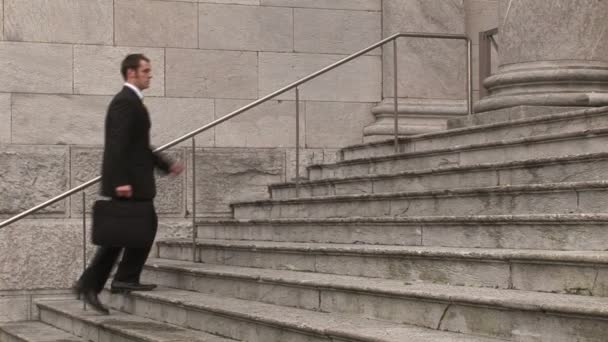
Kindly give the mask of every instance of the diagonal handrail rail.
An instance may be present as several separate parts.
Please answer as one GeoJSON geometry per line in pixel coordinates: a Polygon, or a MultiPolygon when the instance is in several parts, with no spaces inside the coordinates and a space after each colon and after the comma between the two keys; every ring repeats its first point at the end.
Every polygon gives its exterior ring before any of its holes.
{"type": "MultiPolygon", "coordinates": [[[[471,49],[471,41],[466,35],[456,34],[420,33],[396,33],[370,46],[348,56],[328,66],[306,76],[282,88],[207,124],[155,149],[154,152],[159,152],[165,150],[193,137],[230,119],[273,98],[297,87],[344,64],[365,54],[370,51],[382,46],[401,37],[446,39],[457,40],[463,40],[467,42],[467,68],[468,66],[467,91],[468,95],[467,99],[469,116],[472,112],[472,92],[471,63],[472,56],[471,49]]],[[[38,205],[12,217],[0,223],[0,229],[5,227],[30,215],[55,203],[81,191],[95,184],[101,180],[99,176],[38,205]]],[[[398,95],[395,93],[395,102],[398,95]]]]}

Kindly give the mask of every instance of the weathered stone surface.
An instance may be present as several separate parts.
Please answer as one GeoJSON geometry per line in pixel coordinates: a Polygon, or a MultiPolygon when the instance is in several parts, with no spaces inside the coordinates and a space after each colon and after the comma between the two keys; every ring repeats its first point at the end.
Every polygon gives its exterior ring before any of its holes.
{"type": "Polygon", "coordinates": [[[604,106],[608,104],[608,84],[605,80],[608,73],[608,40],[603,19],[608,13],[608,4],[600,1],[565,1],[561,0],[550,3],[539,1],[531,1],[525,4],[499,1],[499,23],[500,65],[497,73],[485,79],[484,83],[490,91],[490,96],[481,100],[475,107],[478,112],[521,105],[546,106],[604,106]]]}
{"type": "MultiPolygon", "coordinates": [[[[65,144],[76,144],[101,145],[104,141],[104,125],[107,109],[111,100],[111,96],[96,96],[74,95],[63,96],[55,95],[38,95],[16,94],[13,97],[13,113],[12,134],[14,143],[65,144]]],[[[214,105],[212,100],[202,99],[174,98],[159,98],[152,97],[144,99],[149,110],[152,123],[151,134],[152,143],[158,146],[168,142],[212,121],[214,117],[214,105]]],[[[213,131],[197,135],[197,144],[204,146],[212,146],[214,142],[214,135],[213,131]]],[[[190,140],[183,144],[190,146],[190,140]]]]}
{"type": "Polygon", "coordinates": [[[111,97],[107,96],[59,95],[13,94],[12,139],[13,143],[36,144],[102,144],[104,137],[104,124],[105,116],[111,97]]]}
{"type": "Polygon", "coordinates": [[[29,313],[29,298],[22,296],[16,295],[4,294],[0,291],[0,322],[8,322],[23,321],[28,319],[29,313]]]}
{"type": "MultiPolygon", "coordinates": [[[[493,287],[507,288],[509,279],[509,267],[508,263],[449,260],[444,259],[440,260],[409,258],[376,257],[338,254],[327,255],[313,251],[270,251],[257,248],[247,249],[227,249],[205,246],[199,249],[201,261],[206,263],[282,270],[305,271],[344,275],[374,277],[389,279],[399,279],[409,282],[423,282],[470,286],[493,287]]],[[[161,246],[161,256],[165,253],[183,253],[180,258],[187,260],[188,252],[180,251],[168,252],[165,247],[161,246]]]]}
{"type": "Polygon", "coordinates": [[[200,4],[199,9],[199,48],[211,49],[270,51],[292,51],[294,42],[293,35],[293,11],[287,8],[232,5],[200,4]]]}
{"type": "Polygon", "coordinates": [[[6,42],[0,42],[0,91],[11,92],[72,93],[72,47],[68,45],[59,45],[6,42]]]}
{"type": "Polygon", "coordinates": [[[473,45],[479,45],[479,32],[486,31],[498,27],[498,0],[464,0],[464,6],[466,17],[465,26],[468,37],[471,39],[473,45]]]}
{"type": "Polygon", "coordinates": [[[578,339],[585,341],[591,341],[604,339],[606,335],[605,330],[605,321],[591,320],[584,318],[569,317],[556,315],[539,314],[534,312],[525,312],[508,310],[500,311],[489,308],[455,305],[448,308],[439,327],[442,330],[456,331],[466,334],[491,334],[500,338],[523,341],[553,341],[566,342],[578,339]],[[483,324],[478,324],[481,318],[483,318],[483,324]]]}
{"type": "MultiPolygon", "coordinates": [[[[447,98],[456,99],[465,97],[466,61],[466,45],[464,41],[450,41],[438,39],[400,38],[398,42],[398,97],[427,98],[447,98]]],[[[463,0],[453,1],[433,0],[429,1],[411,0],[388,0],[383,2],[383,36],[387,37],[398,32],[419,32],[461,34],[465,32],[464,22],[465,14],[463,0]]],[[[383,51],[384,97],[393,97],[393,51],[392,44],[387,44],[383,51]]]]}
{"type": "Polygon", "coordinates": [[[260,4],[260,0],[187,0],[185,1],[204,3],[226,4],[231,4],[250,5],[258,5],[260,4]]]}
{"type": "MultiPolygon", "coordinates": [[[[43,289],[41,290],[0,290],[0,322],[32,321],[38,318],[38,311],[34,301],[41,300],[74,299],[71,290],[51,290],[43,289]]],[[[1,331],[0,333],[0,339],[2,338],[1,331]]]]}
{"type": "Polygon", "coordinates": [[[358,143],[362,143],[363,128],[374,121],[374,117],[371,112],[373,104],[367,103],[322,102],[309,102],[306,103],[306,137],[307,147],[342,147],[358,143]]]}
{"type": "MultiPolygon", "coordinates": [[[[73,188],[91,180],[92,179],[101,175],[102,151],[101,147],[75,147],[70,150],[71,155],[70,160],[70,188],[73,188]]],[[[85,194],[85,204],[88,213],[90,212],[94,201],[104,198],[99,195],[100,187],[98,183],[84,190],[85,194]]],[[[82,192],[72,196],[71,207],[71,216],[77,218],[82,216],[82,192]]]]}
{"type": "Polygon", "coordinates": [[[153,267],[147,267],[142,276],[147,282],[151,282],[164,287],[170,287],[177,288],[220,296],[245,299],[255,301],[293,307],[298,307],[313,310],[319,310],[319,291],[315,289],[284,286],[277,285],[277,284],[238,279],[200,275],[181,273],[169,272],[153,267]]]}
{"type": "Polygon", "coordinates": [[[160,218],[158,228],[156,239],[157,241],[166,239],[183,238],[192,238],[192,220],[189,218],[160,218]]]}
{"type": "MultiPolygon", "coordinates": [[[[149,111],[152,123],[151,132],[151,140],[153,145],[160,146],[213,121],[214,117],[214,101],[209,99],[179,98],[165,98],[151,97],[145,99],[145,103],[149,111]]],[[[214,127],[210,130],[200,134],[195,137],[197,146],[201,147],[214,146],[214,127]]],[[[190,139],[176,146],[191,146],[191,141],[190,139]]]]}
{"type": "Polygon", "coordinates": [[[608,33],[605,28],[605,18],[608,14],[608,3],[601,1],[589,1],[585,0],[571,1],[560,0],[551,2],[532,0],[534,1],[518,2],[499,1],[500,34],[499,39],[501,54],[501,64],[508,64],[543,60],[547,61],[566,60],[598,60],[607,61],[608,51],[608,33]]]}
{"type": "MultiPolygon", "coordinates": [[[[35,219],[20,221],[0,230],[0,290],[12,290],[60,288],[70,288],[82,269],[82,220],[67,220],[35,219]]],[[[89,244],[88,252],[92,253],[94,248],[89,244]]]]}
{"type": "Polygon", "coordinates": [[[0,94],[0,144],[6,144],[11,142],[11,119],[12,121],[11,112],[11,94],[0,94]]]}
{"type": "Polygon", "coordinates": [[[571,265],[531,264],[514,264],[512,268],[513,288],[522,290],[582,295],[606,296],[605,288],[599,287],[597,292],[595,288],[598,272],[605,274],[606,268],[585,267],[581,265],[571,265]]]}
{"type": "MultiPolygon", "coordinates": [[[[295,147],[296,128],[295,101],[276,101],[272,100],[251,109],[223,123],[216,127],[216,147],[295,147]]],[[[216,119],[250,103],[252,101],[238,100],[225,100],[217,99],[216,104],[216,119]]],[[[305,104],[300,101],[300,143],[303,148],[306,144],[304,139],[306,130],[305,121],[305,104]]]]}
{"type": "Polygon", "coordinates": [[[348,244],[360,243],[390,245],[406,245],[413,246],[421,244],[422,236],[422,230],[420,226],[410,225],[383,223],[382,224],[345,222],[341,223],[322,223],[314,222],[308,222],[285,224],[271,223],[263,224],[259,223],[253,224],[227,224],[223,223],[217,224],[207,223],[198,225],[199,238],[206,239],[270,241],[289,242],[343,243],[348,244]]]}
{"type": "Polygon", "coordinates": [[[113,44],[113,2],[106,0],[91,0],[87,1],[77,0],[5,0],[4,3],[6,20],[5,25],[5,39],[15,41],[56,42],[67,43],[107,44],[113,44]]]}
{"type": "MultiPolygon", "coordinates": [[[[294,13],[294,28],[295,51],[300,52],[325,53],[338,53],[351,54],[381,40],[381,14],[377,12],[306,9],[295,8],[294,13]]],[[[375,55],[380,55],[382,50],[377,48],[369,53],[375,55]]]]}
{"type": "MultiPolygon", "coordinates": [[[[67,190],[68,184],[68,152],[66,147],[54,146],[35,146],[3,145],[0,152],[0,167],[3,171],[0,177],[0,193],[7,194],[0,202],[0,215],[15,214],[39,204],[54,197],[67,190]]],[[[65,201],[61,201],[39,211],[40,213],[51,214],[63,214],[67,208],[65,201]]]]}
{"type": "Polygon", "coordinates": [[[0,40],[4,40],[4,0],[0,0],[0,28],[3,28],[1,29],[0,30],[0,40]]]}
{"type": "MultiPolygon", "coordinates": [[[[185,201],[184,197],[186,193],[184,188],[185,184],[186,171],[178,176],[174,176],[166,175],[159,171],[157,171],[156,176],[157,192],[157,196],[155,200],[156,211],[161,216],[173,216],[182,217],[186,211],[185,206],[185,201]]],[[[185,166],[186,162],[185,151],[177,150],[171,150],[163,153],[174,162],[182,162],[185,166]]]]}
{"type": "Polygon", "coordinates": [[[404,298],[386,297],[341,291],[321,291],[321,311],[326,312],[337,312],[365,317],[375,319],[387,320],[427,327],[435,328],[437,323],[441,321],[442,315],[446,308],[447,304],[443,303],[421,302],[421,301],[404,298]]]}
{"type": "MultiPolygon", "coordinates": [[[[299,171],[299,176],[301,179],[307,177],[306,167],[313,164],[318,164],[324,162],[325,154],[324,150],[320,149],[315,149],[301,148],[300,152],[299,171]]],[[[285,181],[294,181],[296,176],[296,149],[286,149],[286,156],[285,181]]]]}
{"type": "MultiPolygon", "coordinates": [[[[176,216],[183,215],[184,209],[183,190],[185,173],[177,177],[164,176],[159,171],[157,174],[157,195],[155,202],[157,213],[164,216],[176,216]]],[[[71,188],[84,183],[100,175],[102,156],[102,148],[90,148],[78,147],[72,149],[71,164],[71,188]]],[[[87,211],[91,210],[94,201],[103,198],[99,194],[99,184],[87,188],[86,193],[86,201],[87,211]]],[[[74,216],[82,214],[82,196],[80,193],[72,197],[72,215],[74,216]]],[[[183,151],[177,150],[172,150],[166,155],[171,159],[184,161],[183,151]]]]}
{"type": "Polygon", "coordinates": [[[595,212],[606,202],[604,193],[601,201],[590,194],[596,192],[600,197],[602,191],[592,191],[580,189],[571,189],[551,190],[551,185],[540,189],[526,189],[519,192],[504,192],[497,190],[493,192],[480,192],[468,190],[456,191],[448,195],[438,194],[419,196],[404,196],[374,197],[363,195],[338,201],[333,201],[327,198],[314,201],[306,200],[295,202],[264,202],[242,203],[234,206],[234,216],[239,219],[302,218],[335,218],[392,216],[393,217],[483,215],[566,213],[595,212]],[[578,198],[578,192],[582,192],[580,204],[578,198]]]}
{"type": "MultiPolygon", "coordinates": [[[[228,205],[234,201],[257,198],[268,198],[267,184],[283,181],[284,177],[285,152],[278,150],[270,150],[264,149],[244,150],[203,149],[197,152],[196,168],[197,208],[197,215],[220,213],[227,213],[231,210],[228,205]]],[[[191,175],[187,177],[187,188],[189,193],[191,188],[191,175]]],[[[191,170],[191,160],[188,158],[188,170],[191,170]]],[[[187,201],[191,203],[191,194],[188,194],[187,201]]]]}
{"type": "Polygon", "coordinates": [[[165,75],[164,68],[164,49],[159,49],[105,46],[85,45],[76,45],[74,48],[74,93],[79,94],[106,95],[115,95],[122,87],[124,81],[120,72],[120,64],[127,54],[136,53],[142,53],[148,57],[151,61],[153,77],[150,88],[143,91],[146,96],[164,96],[164,81],[165,75]]]}
{"type": "Polygon", "coordinates": [[[309,8],[343,9],[356,10],[381,11],[381,0],[308,0],[261,0],[261,5],[270,6],[302,7],[309,8]]]}
{"type": "Polygon", "coordinates": [[[193,3],[140,0],[116,0],[115,5],[115,43],[119,45],[163,47],[173,47],[194,48],[198,47],[197,34],[197,4],[193,3]]]}
{"type": "MultiPolygon", "coordinates": [[[[381,100],[380,88],[381,82],[381,65],[380,58],[376,56],[364,56],[331,71],[320,77],[301,86],[300,91],[300,99],[305,100],[366,102],[375,102],[381,100]]],[[[324,54],[263,53],[259,53],[259,95],[264,96],[327,66],[343,58],[343,56],[324,54]]],[[[295,99],[295,92],[291,91],[276,97],[280,99],[295,99]]]]}
{"type": "Polygon", "coordinates": [[[187,97],[230,98],[257,99],[258,90],[258,64],[257,52],[211,51],[168,49],[166,53],[166,96],[187,97]]]}

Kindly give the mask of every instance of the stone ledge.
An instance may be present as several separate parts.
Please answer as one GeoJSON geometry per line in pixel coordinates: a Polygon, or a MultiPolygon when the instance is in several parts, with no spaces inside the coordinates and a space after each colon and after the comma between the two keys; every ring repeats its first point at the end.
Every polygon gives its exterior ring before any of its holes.
{"type": "Polygon", "coordinates": [[[542,193],[575,190],[604,190],[608,188],[608,180],[606,181],[576,182],[570,182],[539,184],[509,185],[475,188],[459,188],[439,190],[400,192],[381,194],[322,196],[311,198],[299,198],[280,200],[264,200],[232,203],[231,207],[235,208],[240,206],[284,204],[325,202],[330,201],[333,203],[344,201],[355,201],[386,200],[403,198],[432,197],[444,197],[459,196],[473,194],[525,193],[536,192],[542,193]]]}
{"type": "Polygon", "coordinates": [[[30,342],[45,341],[78,342],[86,342],[82,339],[46,324],[36,321],[26,321],[28,322],[23,322],[4,324],[0,324],[0,338],[3,338],[2,334],[4,333],[9,342],[12,338],[16,341],[30,342]]]}
{"type": "MultiPolygon", "coordinates": [[[[180,290],[161,289],[148,293],[134,293],[128,296],[112,296],[112,305],[124,307],[126,303],[137,303],[142,305],[129,305],[129,312],[143,315],[145,307],[150,305],[180,309],[170,312],[209,317],[224,317],[229,325],[236,324],[247,326],[251,329],[256,329],[261,325],[282,331],[289,330],[298,335],[305,334],[308,338],[312,337],[332,338],[336,340],[374,341],[383,342],[403,342],[415,337],[417,341],[452,342],[482,342],[499,341],[493,339],[433,330],[409,325],[356,317],[345,317],[344,315],[318,312],[230,298],[223,298],[180,290]]],[[[168,314],[161,318],[159,313],[149,312],[148,316],[165,321],[174,322],[178,319],[177,315],[168,314]]],[[[204,327],[210,329],[228,331],[219,327],[204,327]]]]}
{"type": "MultiPolygon", "coordinates": [[[[300,182],[300,186],[311,186],[321,184],[326,184],[357,181],[362,180],[388,179],[409,176],[415,176],[434,175],[448,173],[469,172],[473,171],[486,170],[510,169],[518,167],[526,168],[543,165],[574,163],[584,161],[596,161],[600,159],[608,159],[608,153],[590,153],[590,154],[559,157],[542,158],[520,161],[515,161],[500,163],[490,163],[466,165],[462,165],[440,168],[435,168],[406,171],[388,174],[372,174],[365,176],[339,177],[325,178],[317,180],[307,181],[305,180],[300,182]]],[[[274,183],[269,185],[269,189],[282,189],[295,187],[295,182],[286,182],[284,183],[274,183]]]]}
{"type": "Polygon", "coordinates": [[[120,312],[112,312],[110,316],[91,315],[89,311],[83,311],[81,301],[54,301],[52,302],[38,302],[37,304],[42,313],[42,320],[75,334],[89,336],[110,336],[115,338],[151,342],[163,342],[167,341],[178,342],[234,342],[234,340],[219,337],[152,320],[120,312]],[[75,329],[76,325],[85,329],[75,329]]]}
{"type": "MultiPolygon", "coordinates": [[[[399,137],[399,143],[410,143],[427,139],[434,139],[458,135],[463,135],[473,133],[514,126],[521,126],[541,122],[559,121],[568,120],[580,117],[608,115],[608,107],[601,107],[599,108],[569,110],[565,112],[561,112],[556,114],[549,114],[527,118],[519,118],[515,120],[500,122],[483,124],[467,127],[459,127],[439,132],[426,133],[410,137],[399,137]]],[[[394,145],[394,139],[386,139],[381,141],[352,145],[340,150],[347,151],[379,146],[390,146],[394,145]]]]}
{"type": "Polygon", "coordinates": [[[322,289],[353,292],[361,294],[429,300],[446,304],[479,305],[511,310],[534,311],[544,313],[548,312],[554,314],[572,314],[590,316],[597,318],[608,318],[608,298],[592,298],[585,296],[577,296],[529,291],[479,288],[433,284],[421,284],[409,285],[399,280],[382,279],[306,272],[302,272],[204,264],[173,260],[151,259],[146,267],[147,270],[219,278],[232,278],[236,280],[269,283],[277,285],[302,287],[316,289],[322,289]]]}
{"type": "Polygon", "coordinates": [[[541,135],[530,137],[520,138],[484,143],[473,144],[428,150],[408,152],[403,152],[395,154],[374,156],[370,157],[353,157],[331,164],[319,164],[308,166],[310,168],[339,165],[346,165],[364,163],[369,163],[381,161],[400,159],[416,156],[421,156],[437,154],[449,152],[460,152],[470,150],[478,150],[499,147],[507,147],[517,145],[527,145],[535,143],[543,143],[555,141],[581,139],[608,135],[608,128],[599,128],[590,130],[551,134],[541,135]]]}
{"type": "MultiPolygon", "coordinates": [[[[282,252],[330,255],[390,257],[410,257],[436,259],[483,261],[510,261],[536,263],[565,264],[575,264],[579,266],[585,266],[608,263],[608,253],[603,251],[565,251],[543,250],[496,249],[480,248],[465,248],[421,246],[372,245],[346,244],[304,243],[261,241],[246,241],[202,239],[197,239],[197,248],[214,248],[236,250],[247,250],[270,253],[275,252],[282,252]]],[[[158,242],[160,246],[171,247],[179,246],[191,248],[193,241],[184,239],[169,239],[158,242]]]]}

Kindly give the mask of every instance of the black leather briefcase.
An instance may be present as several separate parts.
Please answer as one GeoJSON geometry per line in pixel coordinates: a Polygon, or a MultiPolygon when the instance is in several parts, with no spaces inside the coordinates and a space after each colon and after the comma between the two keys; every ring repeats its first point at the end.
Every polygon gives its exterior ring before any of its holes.
{"type": "Polygon", "coordinates": [[[93,206],[92,235],[92,240],[95,245],[110,247],[141,248],[150,247],[156,234],[157,224],[157,218],[152,201],[112,200],[97,200],[93,206]]]}

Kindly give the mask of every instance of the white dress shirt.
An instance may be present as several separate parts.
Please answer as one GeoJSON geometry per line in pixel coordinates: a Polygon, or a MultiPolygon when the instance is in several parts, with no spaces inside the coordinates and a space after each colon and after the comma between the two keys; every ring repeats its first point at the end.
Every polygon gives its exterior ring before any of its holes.
{"type": "Polygon", "coordinates": [[[143,100],[144,95],[140,89],[134,85],[131,84],[127,82],[123,85],[128,87],[134,91],[140,99],[141,100],[143,100]]]}

